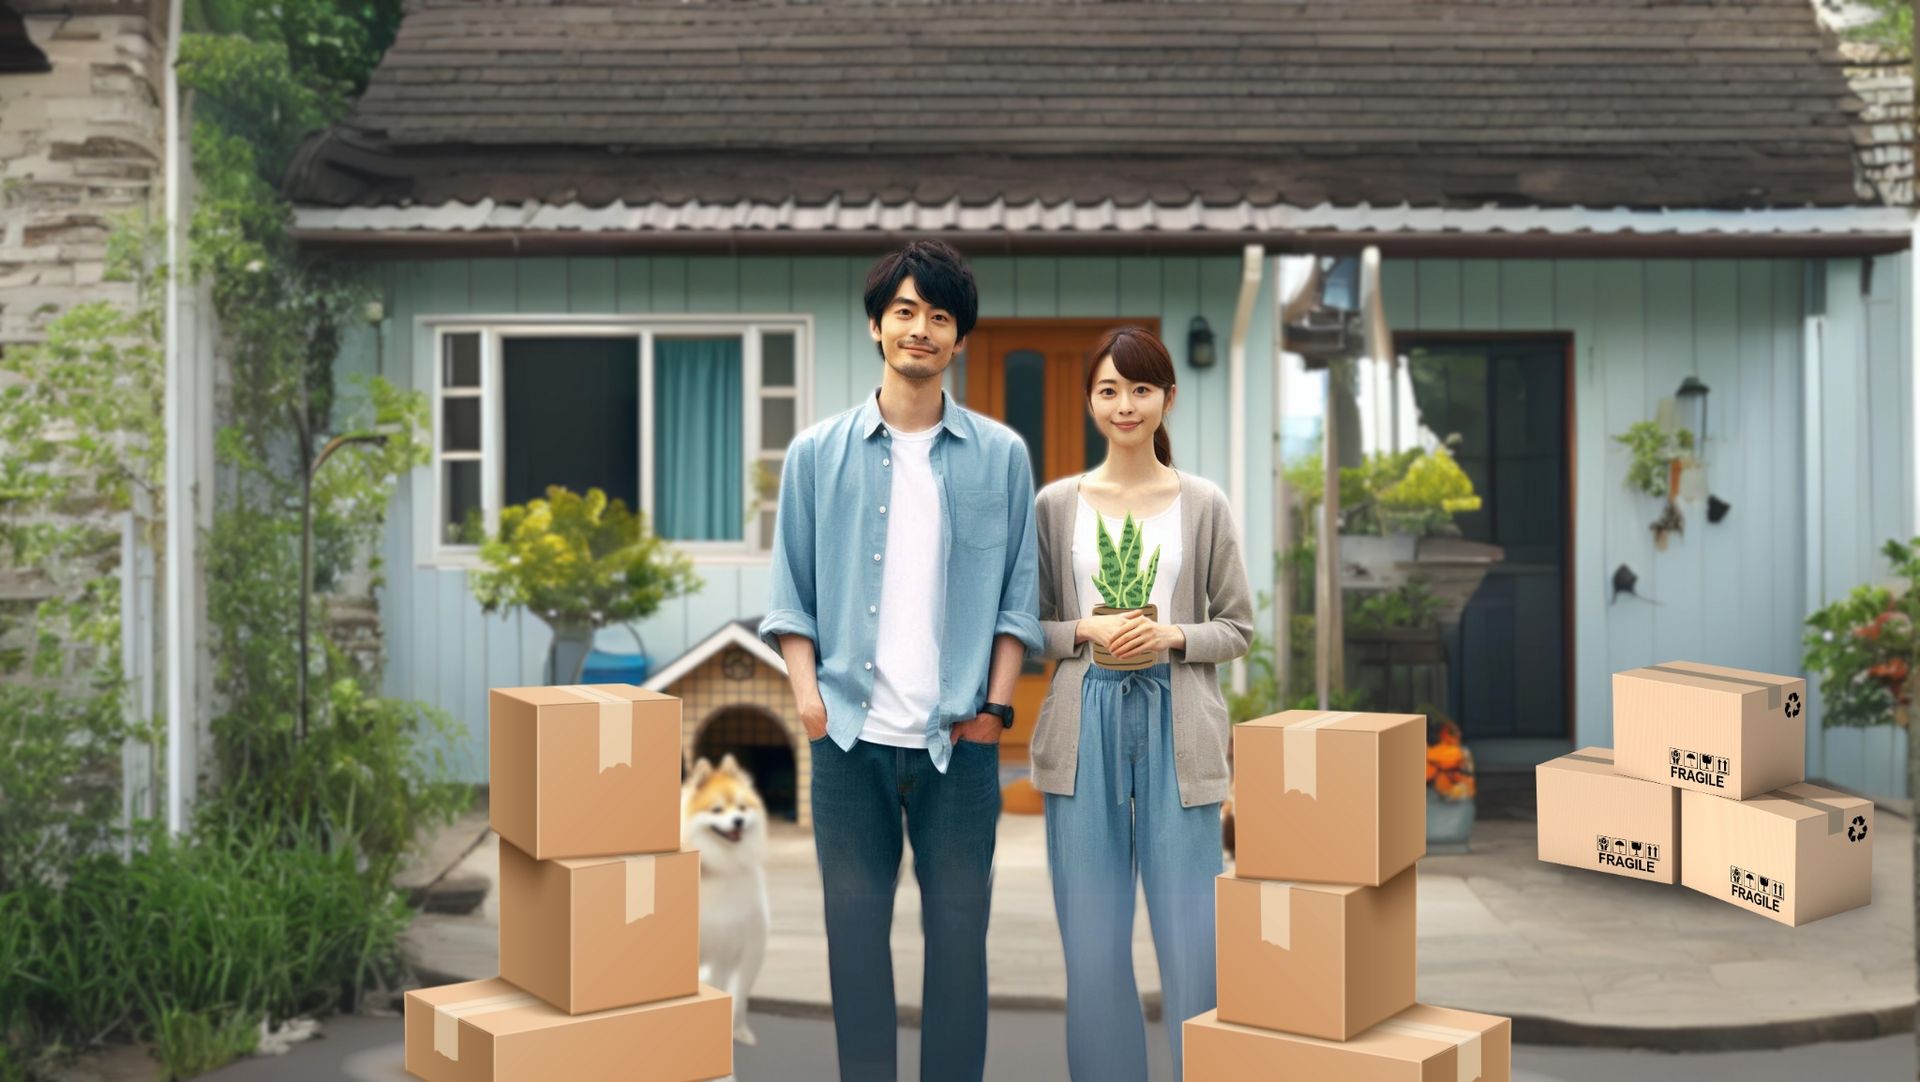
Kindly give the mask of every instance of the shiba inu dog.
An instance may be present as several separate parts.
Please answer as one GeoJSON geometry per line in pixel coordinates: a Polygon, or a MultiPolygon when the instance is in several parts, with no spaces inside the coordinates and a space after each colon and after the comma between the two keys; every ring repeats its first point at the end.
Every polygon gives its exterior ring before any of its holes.
{"type": "Polygon", "coordinates": [[[764,960],[770,929],[770,905],[766,877],[767,824],[765,807],[746,771],[728,753],[716,768],[705,757],[698,760],[683,782],[682,848],[700,852],[700,980],[732,996],[734,1039],[750,1046],[758,1042],[746,1021],[749,994],[764,960]]]}

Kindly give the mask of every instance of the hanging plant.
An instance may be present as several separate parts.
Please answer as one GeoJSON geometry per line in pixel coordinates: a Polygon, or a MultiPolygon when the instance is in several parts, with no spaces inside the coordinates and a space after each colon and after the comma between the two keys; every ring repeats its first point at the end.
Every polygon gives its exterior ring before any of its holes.
{"type": "Polygon", "coordinates": [[[1669,534],[1683,533],[1684,519],[1674,499],[1679,489],[1681,472],[1691,460],[1695,445],[1693,433],[1685,428],[1670,428],[1654,421],[1633,423],[1625,433],[1613,437],[1614,441],[1626,447],[1632,455],[1625,481],[1628,489],[1664,501],[1665,505],[1661,513],[1650,526],[1657,549],[1665,551],[1669,534]]]}

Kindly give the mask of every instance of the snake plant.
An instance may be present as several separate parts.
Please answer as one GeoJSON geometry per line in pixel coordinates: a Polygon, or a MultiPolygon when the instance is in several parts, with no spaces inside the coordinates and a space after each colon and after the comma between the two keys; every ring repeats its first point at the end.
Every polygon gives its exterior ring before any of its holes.
{"type": "Polygon", "coordinates": [[[1140,568],[1142,541],[1140,529],[1129,513],[1124,520],[1121,537],[1117,547],[1106,527],[1104,517],[1097,518],[1097,548],[1101,571],[1092,581],[1108,607],[1119,609],[1140,609],[1146,605],[1153,587],[1160,555],[1160,547],[1156,547],[1143,573],[1140,568]]]}

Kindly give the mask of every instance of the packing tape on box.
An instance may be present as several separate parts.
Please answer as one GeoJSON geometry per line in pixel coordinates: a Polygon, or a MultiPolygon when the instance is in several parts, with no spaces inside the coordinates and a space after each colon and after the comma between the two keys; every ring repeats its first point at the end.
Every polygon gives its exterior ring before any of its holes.
{"type": "Polygon", "coordinates": [[[496,996],[485,997],[456,1004],[434,1006],[434,1047],[436,1052],[450,1060],[459,1061],[458,1025],[460,1018],[536,1005],[542,1001],[535,996],[524,991],[496,996]]]}
{"type": "Polygon", "coordinates": [[[1763,689],[1768,692],[1768,710],[1777,709],[1781,703],[1781,685],[1740,677],[1736,677],[1659,665],[1645,666],[1646,671],[1658,672],[1673,675],[1684,675],[1708,680],[1741,685],[1763,689]]]}
{"type": "Polygon", "coordinates": [[[1328,712],[1312,720],[1288,726],[1283,731],[1283,791],[1299,791],[1310,797],[1317,797],[1317,734],[1319,729],[1356,716],[1358,711],[1328,712]]]}
{"type": "Polygon", "coordinates": [[[634,701],[615,696],[590,685],[566,685],[563,689],[597,702],[599,710],[599,770],[603,772],[616,765],[632,766],[634,709],[634,701]]]}
{"type": "Polygon", "coordinates": [[[1846,810],[1841,806],[1812,798],[1781,792],[1766,794],[1772,798],[1792,803],[1817,811],[1824,812],[1827,817],[1827,835],[1839,834],[1846,821],[1846,810]]]}
{"type": "Polygon", "coordinates": [[[1393,1035],[1440,1041],[1454,1045],[1457,1051],[1457,1082],[1474,1082],[1482,1076],[1482,1032],[1394,1018],[1376,1025],[1373,1030],[1393,1035]]]}
{"type": "Polygon", "coordinates": [[[621,857],[625,867],[625,919],[629,924],[651,915],[654,911],[656,870],[654,854],[645,854],[621,857]]]}
{"type": "Polygon", "coordinates": [[[1272,944],[1284,950],[1291,950],[1291,896],[1296,884],[1289,881],[1260,881],[1260,934],[1262,941],[1272,944]]]}

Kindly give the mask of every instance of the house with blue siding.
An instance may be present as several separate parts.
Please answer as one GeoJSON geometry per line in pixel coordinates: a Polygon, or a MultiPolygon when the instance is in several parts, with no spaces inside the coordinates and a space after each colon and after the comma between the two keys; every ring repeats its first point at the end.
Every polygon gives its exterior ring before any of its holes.
{"type": "MultiPolygon", "coordinates": [[[[1287,349],[1279,317],[1288,260],[1378,247],[1392,351],[1443,391],[1419,402],[1428,428],[1462,435],[1456,453],[1484,501],[1461,529],[1506,552],[1470,601],[1452,664],[1455,712],[1482,761],[1528,763],[1611,738],[1609,673],[1673,658],[1798,673],[1805,615],[1886,572],[1879,544],[1915,533],[1912,213],[1883,133],[1864,122],[1835,38],[1803,0],[1530,6],[1479,0],[1321,4],[878,3],[873,0],[469,4],[418,0],[350,118],[306,144],[291,176],[303,245],[373,263],[384,287],[384,319],[346,343],[337,373],[376,373],[433,398],[435,461],[405,481],[385,544],[386,689],[448,708],[483,754],[487,688],[544,682],[551,635],[535,616],[483,617],[466,584],[478,554],[459,529],[560,484],[623,498],[695,561],[705,585],[635,628],[655,671],[738,637],[724,630],[764,611],[778,469],[794,434],[857,403],[880,382],[859,293],[871,259],[909,238],[943,236],[968,255],[981,289],[981,322],[948,380],[954,398],[1019,430],[1042,483],[1098,463],[1080,391],[1086,346],[1116,322],[1160,331],[1181,366],[1175,464],[1217,482],[1232,497],[1255,590],[1275,589],[1279,478],[1318,434],[1326,383],[1287,349]],[[1656,415],[1689,377],[1705,385],[1702,459],[1725,517],[1690,511],[1684,534],[1656,546],[1647,498],[1629,491],[1619,433],[1656,415]],[[1621,567],[1638,579],[1632,594],[1612,588],[1621,567]]],[[[1822,729],[1815,696],[1808,773],[1879,796],[1903,793],[1904,732],[1822,729]]],[[[803,763],[799,729],[772,709],[767,724],[803,763]]],[[[1021,686],[1036,706],[1048,669],[1034,661],[1021,686]]]]}

